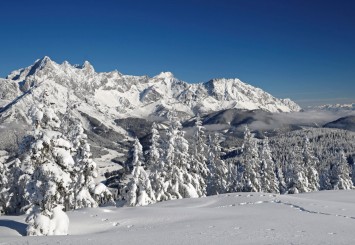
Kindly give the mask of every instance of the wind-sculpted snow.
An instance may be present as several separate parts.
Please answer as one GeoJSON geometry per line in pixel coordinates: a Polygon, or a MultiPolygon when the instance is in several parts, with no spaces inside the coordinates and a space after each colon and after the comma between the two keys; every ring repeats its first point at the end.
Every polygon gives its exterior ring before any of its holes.
{"type": "Polygon", "coordinates": [[[351,244],[355,238],[353,227],[355,223],[354,190],[347,191],[329,191],[292,195],[280,195],[264,193],[232,193],[196,199],[184,199],[159,203],[143,207],[127,207],[123,208],[109,207],[77,210],[67,213],[70,219],[69,236],[43,237],[22,237],[24,228],[24,216],[0,216],[0,230],[1,242],[8,244],[88,244],[113,244],[119,242],[125,244],[183,244],[307,244],[351,244]]]}

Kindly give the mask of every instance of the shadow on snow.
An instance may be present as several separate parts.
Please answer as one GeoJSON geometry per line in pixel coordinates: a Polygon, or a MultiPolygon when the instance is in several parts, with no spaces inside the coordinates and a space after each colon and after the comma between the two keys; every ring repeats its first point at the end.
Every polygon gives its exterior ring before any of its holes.
{"type": "Polygon", "coordinates": [[[13,230],[17,231],[21,236],[25,236],[26,235],[26,231],[27,225],[23,223],[11,220],[0,220],[0,227],[6,227],[13,230]]]}

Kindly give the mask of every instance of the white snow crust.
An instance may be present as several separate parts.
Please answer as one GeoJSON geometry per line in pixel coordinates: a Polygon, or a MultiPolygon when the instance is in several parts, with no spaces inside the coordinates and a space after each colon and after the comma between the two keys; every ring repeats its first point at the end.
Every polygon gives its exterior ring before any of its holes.
{"type": "Polygon", "coordinates": [[[355,193],[353,189],[346,191],[327,191],[290,195],[281,195],[258,193],[233,193],[203,198],[196,198],[168,201],[142,207],[127,207],[121,208],[111,207],[84,209],[68,212],[70,223],[68,236],[34,237],[22,237],[26,228],[24,220],[26,216],[0,216],[0,241],[5,244],[120,244],[281,244],[352,244],[355,239],[354,227],[355,223],[355,193]]]}

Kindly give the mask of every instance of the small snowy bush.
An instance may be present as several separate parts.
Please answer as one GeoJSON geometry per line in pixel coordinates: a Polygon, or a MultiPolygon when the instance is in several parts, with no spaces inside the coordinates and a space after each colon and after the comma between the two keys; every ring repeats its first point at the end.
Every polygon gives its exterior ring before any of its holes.
{"type": "Polygon", "coordinates": [[[28,224],[27,231],[27,235],[31,236],[64,235],[68,234],[69,223],[69,219],[67,215],[63,210],[64,207],[61,205],[59,205],[53,208],[52,212],[45,211],[41,212],[37,209],[28,216],[26,220],[28,224]]]}

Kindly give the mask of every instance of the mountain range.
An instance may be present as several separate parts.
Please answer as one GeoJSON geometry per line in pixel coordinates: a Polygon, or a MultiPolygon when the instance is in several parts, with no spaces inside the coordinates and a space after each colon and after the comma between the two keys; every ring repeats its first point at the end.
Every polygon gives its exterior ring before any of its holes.
{"type": "Polygon", "coordinates": [[[153,77],[124,75],[117,71],[107,72],[96,72],[93,66],[86,61],[81,65],[71,65],[66,61],[61,64],[57,64],[48,57],[45,57],[36,61],[30,66],[11,72],[6,78],[0,80],[1,87],[0,100],[2,106],[18,97],[36,85],[39,90],[46,89],[52,96],[53,101],[63,108],[68,91],[72,99],[81,105],[86,103],[86,109],[95,110],[101,113],[115,118],[136,117],[163,116],[169,110],[176,110],[182,115],[189,117],[199,114],[204,114],[216,111],[235,108],[240,109],[260,109],[271,112],[287,112],[298,111],[302,110],[297,104],[289,99],[278,99],[260,89],[244,83],[238,79],[213,79],[204,83],[190,84],[175,78],[171,72],[163,72],[153,77]]]}
{"type": "Polygon", "coordinates": [[[335,111],[346,110],[351,111],[355,111],[355,103],[350,103],[352,104],[328,104],[316,106],[310,107],[306,109],[313,110],[318,110],[335,111]]]}

